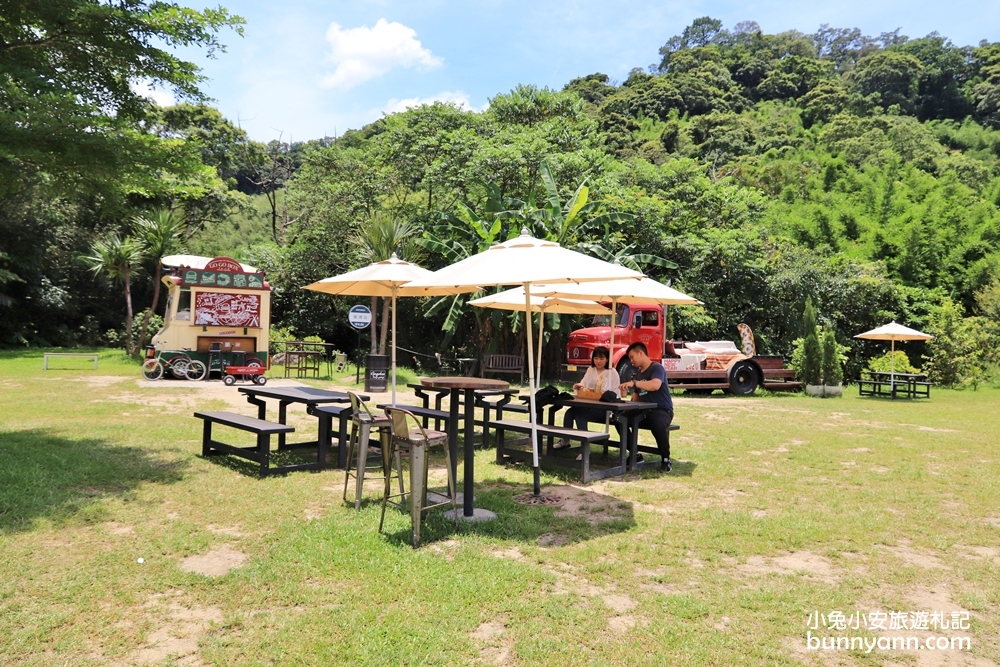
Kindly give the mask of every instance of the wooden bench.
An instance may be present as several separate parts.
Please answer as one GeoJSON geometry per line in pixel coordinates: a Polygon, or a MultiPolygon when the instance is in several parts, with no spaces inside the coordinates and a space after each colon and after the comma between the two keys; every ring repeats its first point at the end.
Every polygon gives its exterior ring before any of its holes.
{"type": "Polygon", "coordinates": [[[520,378],[520,384],[524,384],[524,363],[522,355],[500,354],[494,354],[486,357],[485,363],[483,364],[481,372],[481,377],[485,377],[487,373],[511,373],[518,374],[520,378]]]}
{"type": "Polygon", "coordinates": [[[49,361],[50,357],[75,357],[88,358],[92,360],[94,370],[98,370],[98,365],[99,355],[91,353],[43,353],[43,370],[49,370],[49,361]]]}
{"type": "Polygon", "coordinates": [[[322,467],[322,462],[283,466],[278,468],[270,469],[270,435],[295,432],[294,427],[228,412],[196,412],[193,416],[203,420],[203,432],[202,453],[205,457],[230,454],[260,463],[260,473],[262,477],[275,473],[306,469],[317,469],[322,467]],[[212,424],[218,424],[257,434],[257,444],[251,447],[238,447],[216,441],[212,437],[212,424]]]}
{"type": "MultiPolygon", "coordinates": [[[[660,457],[655,460],[630,461],[630,465],[631,469],[636,470],[652,467],[660,468],[661,462],[661,458],[658,448],[654,445],[637,445],[637,454],[643,453],[652,454],[660,457]]],[[[667,434],[669,444],[669,437],[671,432],[680,430],[680,426],[675,423],[670,423],[667,434]]],[[[650,430],[642,426],[642,422],[640,422],[638,428],[641,430],[650,430]]]]}
{"type": "MultiPolygon", "coordinates": [[[[539,453],[539,458],[548,464],[571,469],[581,468],[582,482],[586,483],[607,476],[592,471],[590,465],[590,444],[609,441],[610,434],[605,432],[589,431],[538,424],[536,427],[539,438],[547,438],[547,447],[539,453]],[[552,454],[552,441],[556,438],[565,438],[566,440],[580,443],[581,461],[576,461],[570,450],[563,450],[570,456],[558,456],[552,454]]],[[[502,464],[508,461],[521,461],[531,464],[533,460],[532,450],[524,451],[505,447],[505,432],[510,431],[527,434],[530,444],[531,422],[512,420],[497,420],[490,423],[496,433],[497,463],[502,464]]]]}
{"type": "Polygon", "coordinates": [[[335,418],[339,420],[338,433],[337,467],[342,469],[346,467],[346,457],[348,438],[348,425],[353,416],[353,408],[349,405],[326,404],[322,405],[316,405],[306,411],[319,419],[319,440],[325,443],[324,451],[329,454],[332,447],[333,435],[332,423],[335,418]]]}

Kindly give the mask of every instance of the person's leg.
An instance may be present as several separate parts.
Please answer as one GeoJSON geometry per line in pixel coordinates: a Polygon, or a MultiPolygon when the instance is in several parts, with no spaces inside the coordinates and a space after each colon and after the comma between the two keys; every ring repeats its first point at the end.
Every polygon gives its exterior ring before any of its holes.
{"type": "MultiPolygon", "coordinates": [[[[563,427],[568,429],[573,427],[574,419],[576,415],[576,411],[573,407],[566,410],[563,419],[563,427]]],[[[556,449],[563,449],[572,445],[566,438],[560,438],[554,443],[553,448],[556,449]]]]}
{"type": "Polygon", "coordinates": [[[672,421],[673,416],[673,412],[665,409],[657,409],[648,413],[643,421],[642,426],[649,429],[652,433],[665,466],[669,463],[670,458],[669,435],[668,429],[672,421]]]}

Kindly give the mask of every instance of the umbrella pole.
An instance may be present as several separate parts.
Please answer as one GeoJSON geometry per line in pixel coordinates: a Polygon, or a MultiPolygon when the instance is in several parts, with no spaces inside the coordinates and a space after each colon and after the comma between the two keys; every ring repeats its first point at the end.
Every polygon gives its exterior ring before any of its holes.
{"type": "Polygon", "coordinates": [[[540,383],[540,371],[542,360],[543,334],[544,324],[544,318],[545,314],[543,310],[540,313],[540,321],[538,337],[538,344],[536,370],[539,376],[536,379],[536,391],[539,387],[540,383]]]}
{"type": "Polygon", "coordinates": [[[391,361],[391,379],[392,383],[391,406],[396,407],[396,312],[397,287],[393,284],[392,291],[392,296],[391,331],[392,336],[391,361]]]}
{"type": "Polygon", "coordinates": [[[890,390],[892,393],[893,397],[895,397],[895,391],[894,368],[894,345],[895,339],[891,339],[891,365],[890,384],[891,382],[890,390]]]}
{"type": "Polygon", "coordinates": [[[609,365],[617,371],[614,365],[615,353],[614,343],[615,339],[615,329],[616,309],[617,299],[612,297],[612,310],[610,318],[611,329],[610,334],[610,348],[609,353],[610,357],[608,361],[609,365]]]}
{"type": "Polygon", "coordinates": [[[537,497],[541,495],[540,486],[540,473],[538,447],[537,424],[535,388],[535,376],[533,342],[531,319],[530,283],[524,283],[525,297],[526,329],[528,350],[529,374],[529,418],[531,426],[531,437],[533,460],[533,493],[537,497]]]}

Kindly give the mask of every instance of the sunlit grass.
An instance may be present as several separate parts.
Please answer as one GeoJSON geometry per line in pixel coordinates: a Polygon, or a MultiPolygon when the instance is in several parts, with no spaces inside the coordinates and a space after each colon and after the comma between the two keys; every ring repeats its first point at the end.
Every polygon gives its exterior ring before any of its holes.
{"type": "MultiPolygon", "coordinates": [[[[477,506],[497,512],[497,521],[463,525],[458,532],[437,512],[427,518],[419,551],[408,546],[409,520],[390,509],[385,534],[378,534],[377,486],[358,512],[342,503],[343,473],[333,470],[260,479],[221,459],[200,458],[200,422],[190,417],[194,409],[249,409],[178,381],[141,388],[135,362],[102,350],[99,369],[41,371],[40,352],[0,352],[0,665],[130,665],[158,655],[153,664],[310,664],[712,665],[915,664],[912,655],[838,653],[829,664],[804,648],[806,618],[814,610],[927,610],[928,600],[944,599],[972,613],[973,656],[1000,663],[1000,508],[999,390],[933,391],[930,401],[861,400],[852,389],[842,400],[783,395],[737,399],[676,397],[675,473],[645,472],[570,490],[567,475],[542,475],[547,490],[570,500],[565,509],[520,506],[512,498],[530,489],[530,468],[496,466],[492,449],[476,452],[477,506]],[[180,560],[224,548],[247,555],[244,564],[217,578],[184,571],[180,560]]],[[[316,422],[296,412],[295,422],[304,433],[316,422]]],[[[346,386],[347,372],[332,382],[310,380],[316,386],[346,386]]],[[[400,372],[401,387],[419,376],[400,372]]],[[[432,483],[443,480],[437,457],[432,483]]]]}

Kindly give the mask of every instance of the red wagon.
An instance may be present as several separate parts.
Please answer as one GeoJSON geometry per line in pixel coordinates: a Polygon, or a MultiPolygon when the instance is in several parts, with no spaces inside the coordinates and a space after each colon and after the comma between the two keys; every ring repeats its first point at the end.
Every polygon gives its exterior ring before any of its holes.
{"type": "Polygon", "coordinates": [[[242,366],[226,365],[223,374],[223,381],[226,386],[231,386],[238,381],[243,382],[252,382],[258,385],[264,385],[268,381],[264,374],[266,369],[259,365],[242,366]]]}

